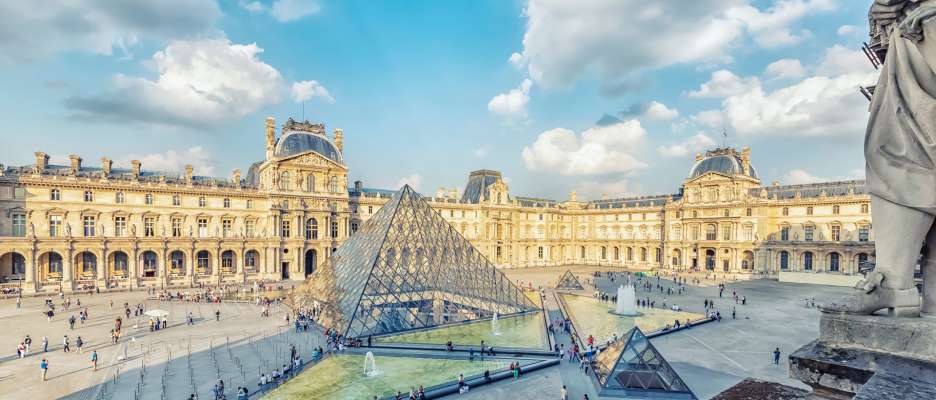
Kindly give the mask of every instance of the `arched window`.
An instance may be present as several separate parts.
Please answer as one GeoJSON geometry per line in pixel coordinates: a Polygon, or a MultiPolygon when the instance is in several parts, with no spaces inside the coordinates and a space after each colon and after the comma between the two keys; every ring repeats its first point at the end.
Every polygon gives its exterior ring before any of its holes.
{"type": "Polygon", "coordinates": [[[171,273],[174,275],[185,275],[185,255],[182,251],[176,250],[170,254],[171,268],[171,273]]]}
{"type": "Polygon", "coordinates": [[[781,251],[780,254],[780,269],[783,270],[788,270],[789,268],[789,253],[786,251],[781,251]]]}
{"type": "Polygon", "coordinates": [[[868,261],[868,254],[866,253],[859,253],[857,257],[857,267],[860,268],[864,267],[864,266],[868,261]]]}
{"type": "Polygon", "coordinates": [[[48,273],[53,274],[61,274],[63,270],[62,267],[63,263],[62,262],[62,258],[59,254],[51,251],[48,255],[48,273]]]}
{"type": "Polygon", "coordinates": [[[306,227],[305,236],[306,240],[313,240],[318,239],[318,224],[316,218],[309,218],[306,222],[306,227]]]}
{"type": "Polygon", "coordinates": [[[705,229],[706,235],[706,240],[716,240],[717,238],[717,229],[716,225],[712,224],[707,224],[705,229]]]}
{"type": "Polygon", "coordinates": [[[127,254],[121,251],[119,251],[114,253],[114,260],[113,269],[115,274],[119,276],[127,276],[128,270],[128,258],[127,254]]]}
{"type": "Polygon", "coordinates": [[[315,178],[313,174],[309,174],[306,178],[306,191],[310,192],[314,192],[315,190],[315,178]]]}
{"type": "Polygon", "coordinates": [[[210,253],[206,250],[202,250],[197,253],[196,258],[196,270],[198,274],[206,275],[211,273],[210,253]]]}
{"type": "Polygon", "coordinates": [[[152,251],[146,251],[143,255],[143,277],[155,277],[157,274],[157,263],[158,261],[156,253],[152,251]]]}
{"type": "Polygon", "coordinates": [[[290,176],[288,171],[284,171],[280,173],[279,188],[282,190],[289,190],[290,186],[289,181],[290,176]]]}
{"type": "Polygon", "coordinates": [[[85,251],[81,253],[80,258],[80,270],[82,276],[93,276],[96,272],[96,257],[93,253],[85,251]]]}
{"type": "Polygon", "coordinates": [[[832,272],[839,272],[840,268],[840,257],[839,253],[834,252],[829,254],[829,271],[832,272]]]}
{"type": "Polygon", "coordinates": [[[235,257],[234,252],[230,250],[227,250],[221,253],[221,272],[230,274],[235,272],[235,257]]]}
{"type": "Polygon", "coordinates": [[[258,255],[257,251],[253,250],[248,250],[245,255],[245,271],[252,272],[257,271],[257,261],[258,255]]]}
{"type": "Polygon", "coordinates": [[[814,253],[806,251],[808,252],[803,253],[803,266],[804,270],[808,271],[812,271],[813,269],[813,254],[814,253]]]}

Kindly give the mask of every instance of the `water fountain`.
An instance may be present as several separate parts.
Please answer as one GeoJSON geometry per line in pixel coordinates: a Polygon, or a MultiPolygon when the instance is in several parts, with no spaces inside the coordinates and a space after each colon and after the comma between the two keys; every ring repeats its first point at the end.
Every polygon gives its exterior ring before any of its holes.
{"type": "Polygon", "coordinates": [[[500,333],[498,327],[498,313],[495,311],[491,321],[491,331],[493,335],[500,335],[500,333]]]}
{"type": "Polygon", "coordinates": [[[365,356],[364,363],[364,370],[363,372],[365,376],[374,376],[380,374],[376,366],[374,355],[372,352],[368,351],[365,356]]]}
{"type": "Polygon", "coordinates": [[[636,290],[634,286],[630,284],[618,286],[617,295],[617,301],[615,310],[611,311],[614,314],[622,316],[637,316],[641,314],[637,311],[636,302],[636,290]]]}

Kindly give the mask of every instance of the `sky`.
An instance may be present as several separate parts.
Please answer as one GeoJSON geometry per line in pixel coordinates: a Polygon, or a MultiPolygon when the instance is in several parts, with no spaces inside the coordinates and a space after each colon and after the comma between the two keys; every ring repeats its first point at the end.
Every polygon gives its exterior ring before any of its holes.
{"type": "Polygon", "coordinates": [[[197,175],[227,176],[264,157],[264,117],[306,119],[342,129],[350,181],[361,180],[368,187],[395,189],[407,182],[428,195],[440,187],[462,189],[471,170],[499,169],[514,195],[566,199],[573,189],[581,199],[674,193],[686,178],[696,153],[719,146],[752,147],[752,161],[765,185],[864,178],[863,143],[868,103],[857,87],[874,83],[878,75],[859,49],[867,37],[867,1],[843,0],[454,0],[450,1],[288,0],[48,0],[39,8],[33,2],[0,1],[0,164],[33,164],[35,150],[49,153],[53,163],[66,163],[68,154],[79,154],[87,165],[98,165],[105,155],[124,167],[139,158],[145,169],[180,172],[191,163],[197,175]]]}

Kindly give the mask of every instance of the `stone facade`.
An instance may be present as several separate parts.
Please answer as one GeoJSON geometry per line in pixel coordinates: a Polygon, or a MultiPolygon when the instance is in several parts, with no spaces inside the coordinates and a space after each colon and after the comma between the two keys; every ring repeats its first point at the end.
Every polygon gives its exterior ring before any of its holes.
{"type": "MultiPolygon", "coordinates": [[[[226,179],[197,176],[190,166],[182,175],[144,170],[139,160],[131,162],[131,169],[118,169],[105,157],[99,166],[87,166],[74,154],[67,166],[49,165],[47,154],[37,151],[34,165],[0,168],[0,284],[7,288],[21,287],[25,292],[68,290],[86,287],[186,286],[198,283],[239,282],[304,278],[390,198],[392,191],[366,188],[359,182],[348,188],[348,169],[343,160],[343,132],[336,128],[330,138],[323,125],[287,120],[277,138],[274,121],[268,117],[265,130],[266,158],[251,165],[245,178],[236,170],[226,179]]],[[[835,274],[856,274],[859,262],[869,260],[873,252],[873,235],[863,181],[787,186],[762,186],[750,161],[750,150],[717,149],[700,156],[676,194],[587,201],[579,201],[574,192],[564,201],[513,196],[497,170],[472,171],[463,194],[443,189],[427,199],[437,211],[499,267],[519,267],[582,264],[641,269],[697,269],[748,276],[775,276],[782,270],[835,274]]]]}

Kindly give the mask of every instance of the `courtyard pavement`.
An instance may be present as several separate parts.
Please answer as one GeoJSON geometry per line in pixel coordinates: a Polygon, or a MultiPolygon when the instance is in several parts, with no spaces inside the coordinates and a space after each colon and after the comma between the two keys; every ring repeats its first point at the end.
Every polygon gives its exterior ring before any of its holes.
{"type": "MultiPolygon", "coordinates": [[[[275,308],[272,317],[260,317],[260,308],[248,303],[215,304],[146,300],[143,292],[72,296],[72,310],[62,311],[60,298],[54,297],[57,314],[50,323],[42,314],[44,298],[24,298],[22,308],[16,309],[14,299],[0,300],[0,343],[8,350],[0,354],[0,397],[7,399],[67,398],[72,399],[162,399],[184,399],[195,390],[202,399],[211,398],[211,388],[219,375],[225,380],[227,397],[233,400],[236,387],[245,383],[252,392],[256,390],[258,373],[267,372],[284,361],[290,345],[295,343],[306,360],[313,347],[323,346],[321,333],[296,333],[284,324],[284,307],[275,308]],[[125,321],[121,342],[111,345],[108,334],[125,301],[133,305],[144,301],[148,310],[160,308],[170,312],[168,329],[150,333],[144,321],[125,321]],[[69,331],[67,318],[79,310],[74,304],[77,298],[89,309],[90,320],[69,331]],[[74,351],[76,336],[81,335],[86,345],[83,354],[62,352],[62,336],[68,333],[74,351]],[[30,355],[24,359],[15,358],[16,345],[28,334],[34,339],[30,355]],[[44,357],[50,361],[49,382],[40,382],[39,361],[44,357]],[[90,367],[90,350],[98,350],[100,368],[94,373],[90,367]],[[195,326],[186,325],[184,319],[189,310],[195,315],[195,326]],[[49,337],[49,353],[42,354],[42,336],[49,337]],[[221,322],[214,321],[214,310],[221,309],[221,322]],[[113,310],[107,303],[114,301],[113,310]]],[[[701,400],[709,398],[748,376],[798,387],[806,387],[787,376],[787,355],[818,336],[818,310],[804,306],[804,299],[813,298],[818,302],[847,293],[847,288],[781,283],[769,280],[727,282],[723,298],[718,296],[717,280],[702,281],[703,286],[688,285],[684,295],[667,295],[656,289],[650,293],[638,290],[638,298],[649,297],[659,305],[664,297],[689,312],[704,313],[703,299],[712,299],[724,319],[686,331],[681,331],[651,340],[701,400]],[[747,297],[747,305],[734,304],[731,291],[747,297]],[[773,365],[772,352],[778,346],[782,354],[780,365],[773,365]],[[732,306],[736,309],[737,319],[731,319],[732,306]]],[[[575,363],[564,362],[560,365],[483,387],[452,398],[477,399],[558,399],[561,386],[566,385],[571,399],[598,398],[595,388],[575,363]]],[[[523,281],[523,285],[551,287],[568,266],[504,271],[514,282],[523,281]]],[[[608,268],[580,267],[572,268],[591,294],[595,287],[612,294],[621,280],[611,282],[604,278],[591,279],[591,272],[608,268]]],[[[544,306],[553,318],[559,314],[554,297],[548,292],[544,306]]],[[[561,333],[554,339],[568,347],[571,341],[561,333]]],[[[672,279],[659,279],[664,288],[673,287],[672,279]]],[[[647,278],[655,285],[657,278],[647,278]]]]}

